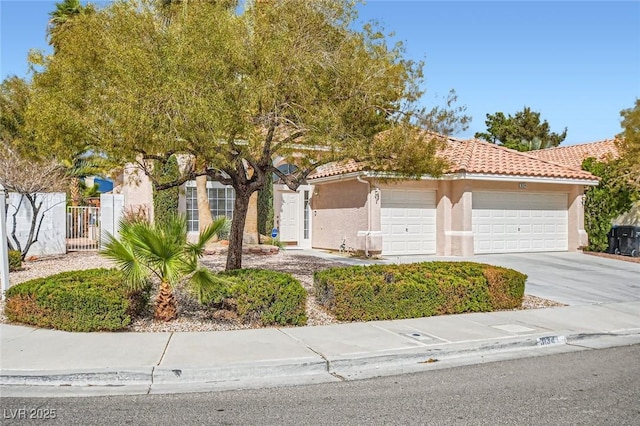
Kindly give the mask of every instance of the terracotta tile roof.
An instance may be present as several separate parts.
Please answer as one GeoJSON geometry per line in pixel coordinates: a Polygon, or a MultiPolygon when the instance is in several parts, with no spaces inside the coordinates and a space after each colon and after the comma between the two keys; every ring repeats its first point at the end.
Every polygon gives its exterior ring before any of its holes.
{"type": "MultiPolygon", "coordinates": [[[[577,168],[569,167],[539,158],[528,153],[524,153],[479,140],[461,140],[453,138],[448,138],[445,148],[440,151],[438,155],[448,160],[450,167],[447,173],[462,173],[517,176],[596,180],[594,176],[577,168]]],[[[363,164],[350,160],[342,163],[333,163],[319,168],[315,174],[310,176],[310,180],[360,171],[367,169],[363,164]]]]}
{"type": "Polygon", "coordinates": [[[618,150],[616,144],[615,139],[608,139],[601,141],[576,145],[551,148],[547,149],[529,152],[530,154],[538,158],[571,167],[576,168],[581,168],[583,160],[590,157],[593,157],[599,160],[604,160],[611,156],[611,158],[618,158],[618,150]]]}
{"type": "Polygon", "coordinates": [[[450,172],[456,173],[463,172],[475,174],[486,174],[537,177],[580,179],[594,179],[590,173],[577,169],[561,165],[535,157],[527,153],[520,152],[480,140],[463,140],[449,139],[447,146],[439,155],[449,160],[452,165],[450,172]]]}
{"type": "Polygon", "coordinates": [[[345,162],[337,162],[324,165],[318,168],[308,179],[314,179],[333,176],[345,174],[360,171],[364,169],[364,163],[359,163],[351,159],[345,162]]]}

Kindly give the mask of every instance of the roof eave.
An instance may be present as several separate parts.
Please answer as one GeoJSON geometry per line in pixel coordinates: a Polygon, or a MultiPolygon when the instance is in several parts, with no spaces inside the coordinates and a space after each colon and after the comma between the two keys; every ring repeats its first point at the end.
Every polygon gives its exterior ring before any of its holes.
{"type": "MultiPolygon", "coordinates": [[[[446,174],[438,178],[427,175],[422,176],[419,180],[458,180],[462,179],[488,181],[515,182],[529,182],[576,185],[597,186],[599,182],[598,178],[590,179],[534,176],[516,175],[484,174],[474,173],[458,172],[446,174]]],[[[406,177],[399,174],[365,171],[357,171],[348,173],[335,175],[312,179],[308,180],[310,184],[317,184],[328,183],[352,179],[359,177],[397,179],[406,179],[406,177]]]]}

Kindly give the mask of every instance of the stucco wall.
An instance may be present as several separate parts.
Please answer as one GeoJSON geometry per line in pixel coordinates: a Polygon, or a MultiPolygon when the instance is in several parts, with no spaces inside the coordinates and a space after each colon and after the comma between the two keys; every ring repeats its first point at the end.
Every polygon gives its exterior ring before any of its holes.
{"type": "Polygon", "coordinates": [[[312,214],[312,247],[320,249],[338,250],[344,241],[347,248],[351,247],[357,250],[364,250],[364,237],[358,237],[358,231],[366,231],[368,226],[368,186],[354,179],[346,181],[316,186],[311,202],[312,214]]]}
{"type": "MultiPolygon", "coordinates": [[[[38,218],[43,217],[42,223],[37,242],[31,246],[27,256],[38,256],[64,254],[66,250],[66,193],[37,193],[37,203],[43,202],[38,218]]],[[[27,240],[33,214],[31,206],[26,199],[20,204],[20,194],[10,192],[7,216],[7,231],[9,239],[13,242],[12,232],[16,223],[15,233],[23,248],[27,240]],[[14,221],[14,215],[17,211],[17,213],[14,221]]]]}
{"type": "Polygon", "coordinates": [[[640,226],[640,201],[637,201],[632,207],[629,211],[615,219],[613,223],[615,225],[627,225],[640,226]]]}
{"type": "Polygon", "coordinates": [[[151,220],[153,220],[153,189],[151,181],[144,172],[135,164],[130,163],[125,166],[123,174],[123,183],[119,191],[124,197],[124,206],[125,214],[145,214],[151,220]]]}
{"type": "MultiPolygon", "coordinates": [[[[375,189],[420,189],[436,191],[436,251],[437,255],[456,256],[472,256],[474,251],[474,242],[472,230],[473,191],[490,191],[532,193],[566,193],[568,198],[568,251],[575,251],[586,244],[587,237],[584,228],[584,215],[582,201],[583,185],[509,181],[490,181],[459,179],[455,180],[432,180],[406,181],[395,183],[376,181],[371,181],[371,193],[367,193],[368,186],[354,179],[317,185],[319,196],[314,197],[312,205],[314,218],[313,227],[313,247],[337,250],[345,237],[348,245],[359,250],[364,250],[364,238],[356,236],[358,231],[370,229],[374,231],[380,230],[380,203],[375,196],[375,189]]],[[[370,238],[369,251],[381,250],[381,238],[370,238]]]]}

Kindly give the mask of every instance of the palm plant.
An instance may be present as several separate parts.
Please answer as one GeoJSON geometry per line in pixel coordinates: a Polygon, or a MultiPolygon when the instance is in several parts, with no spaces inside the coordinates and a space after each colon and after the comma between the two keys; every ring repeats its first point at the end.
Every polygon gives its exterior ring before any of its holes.
{"type": "Polygon", "coordinates": [[[200,303],[212,291],[224,284],[223,280],[217,277],[208,269],[199,265],[198,259],[202,257],[206,244],[225,226],[227,219],[223,218],[215,221],[201,232],[196,243],[188,243],[186,235],[186,217],[182,215],[170,215],[166,219],[153,224],[143,220],[122,220],[119,226],[119,240],[111,234],[107,234],[105,247],[100,253],[106,257],[114,260],[123,274],[128,285],[133,289],[143,288],[150,277],[154,275],[160,282],[159,291],[156,298],[154,316],[158,320],[169,321],[177,318],[177,305],[173,290],[178,283],[186,282],[196,294],[200,303]]]}
{"type": "Polygon", "coordinates": [[[55,4],[56,9],[49,13],[50,18],[47,30],[47,34],[49,38],[49,44],[53,45],[55,50],[57,50],[58,39],[61,33],[76,16],[93,13],[97,10],[92,4],[82,5],[79,0],[63,0],[60,2],[55,4]]]}
{"type": "Polygon", "coordinates": [[[88,176],[99,176],[104,177],[107,171],[112,168],[112,164],[103,156],[95,153],[87,149],[87,150],[74,154],[71,159],[65,159],[60,162],[62,166],[65,174],[69,179],[69,196],[72,206],[77,206],[81,204],[83,200],[83,193],[82,180],[88,176]]]}

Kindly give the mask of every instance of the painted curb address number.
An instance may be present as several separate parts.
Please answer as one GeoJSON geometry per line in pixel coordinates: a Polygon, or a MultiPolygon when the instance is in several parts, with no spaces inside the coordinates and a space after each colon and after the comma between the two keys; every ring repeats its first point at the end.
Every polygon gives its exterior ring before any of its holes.
{"type": "Polygon", "coordinates": [[[543,346],[559,344],[565,344],[566,342],[566,337],[564,336],[544,336],[546,337],[541,337],[537,338],[537,345],[539,346],[543,346]]]}

